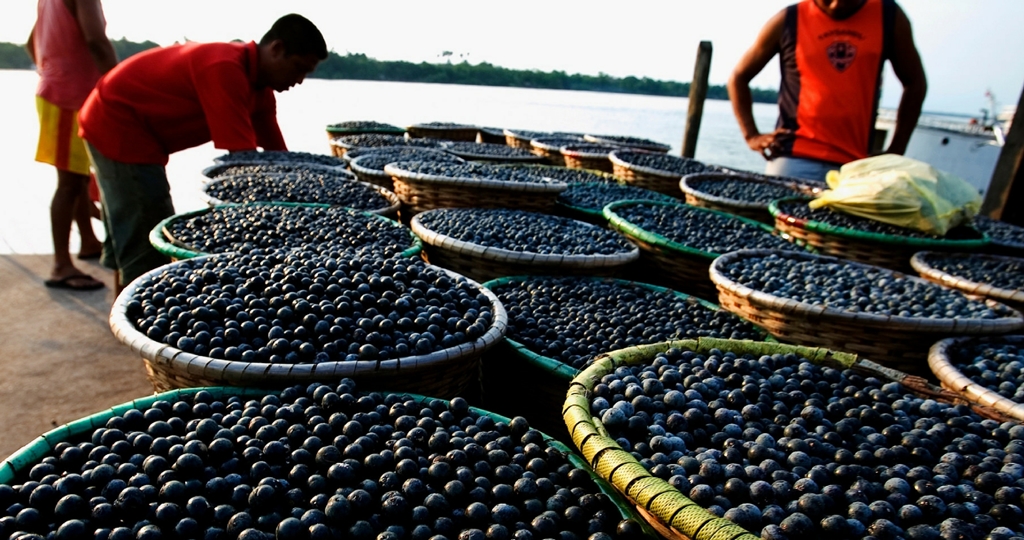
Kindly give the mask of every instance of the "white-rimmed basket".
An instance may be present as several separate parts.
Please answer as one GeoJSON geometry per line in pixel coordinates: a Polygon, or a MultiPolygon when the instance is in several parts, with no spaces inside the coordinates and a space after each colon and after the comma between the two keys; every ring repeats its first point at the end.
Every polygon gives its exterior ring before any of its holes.
{"type": "MultiPolygon", "coordinates": [[[[718,290],[720,305],[768,331],[780,341],[802,345],[819,346],[857,354],[874,361],[905,372],[919,375],[927,372],[926,363],[929,348],[937,341],[951,336],[966,335],[974,336],[1007,334],[1024,330],[1024,318],[1019,311],[999,319],[944,318],[940,319],[888,316],[869,313],[857,313],[799,301],[757,291],[730,279],[720,270],[726,265],[742,259],[776,254],[791,258],[849,265],[886,271],[906,279],[926,282],[922,279],[883,268],[831,257],[797,252],[783,252],[768,250],[741,250],[718,257],[710,266],[710,276],[718,290]]],[[[994,308],[1007,307],[988,299],[987,304],[994,308]]]]}
{"type": "MultiPolygon", "coordinates": [[[[639,249],[634,245],[632,251],[608,255],[564,255],[514,251],[467,242],[428,229],[420,220],[420,215],[412,218],[410,229],[423,241],[423,258],[429,262],[482,282],[513,275],[578,275],[612,277],[619,275],[626,265],[639,259],[639,249]]],[[[589,223],[578,222],[589,227],[598,227],[589,223]]]]}
{"type": "Polygon", "coordinates": [[[944,339],[934,344],[929,351],[928,366],[944,388],[954,392],[970,402],[995,409],[1019,421],[1024,421],[1024,403],[1019,403],[1007,398],[973,381],[957,369],[953,351],[960,347],[991,342],[1001,342],[1024,346],[1024,335],[1012,335],[993,338],[960,337],[944,339]]]}
{"type": "Polygon", "coordinates": [[[910,262],[911,266],[925,279],[962,292],[968,295],[992,299],[1005,304],[1017,310],[1024,310],[1024,290],[1005,289],[988,284],[971,281],[933,267],[928,262],[929,256],[939,256],[949,258],[980,259],[986,259],[1015,262],[1024,267],[1024,259],[1010,257],[982,254],[956,253],[952,254],[923,251],[914,254],[910,262]]]}
{"type": "Polygon", "coordinates": [[[145,274],[128,285],[114,301],[108,322],[116,338],[142,357],[148,377],[156,391],[201,386],[271,387],[318,382],[335,383],[343,377],[353,378],[365,389],[391,389],[395,391],[429,390],[439,397],[453,397],[478,389],[480,355],[504,338],[507,325],[507,314],[495,295],[478,283],[446,269],[442,269],[454,279],[465,279],[490,300],[494,320],[483,335],[474,341],[425,355],[378,361],[342,361],[302,364],[278,364],[221,360],[195,355],[153,340],[138,331],[126,315],[127,305],[146,278],[157,276],[172,265],[197,264],[210,257],[200,257],[165,265],[145,274]]]}
{"type": "Polygon", "coordinates": [[[544,212],[554,210],[558,194],[568,188],[566,183],[548,181],[536,182],[517,182],[421,174],[401,169],[394,164],[387,164],[384,171],[391,176],[398,196],[403,206],[413,214],[437,208],[508,208],[544,212]]]}
{"type": "MultiPolygon", "coordinates": [[[[398,214],[401,204],[399,197],[392,191],[377,185],[352,179],[351,182],[369,186],[379,193],[387,201],[387,206],[372,210],[358,209],[356,210],[377,214],[394,219],[398,214]]],[[[234,177],[222,177],[205,184],[200,195],[201,199],[209,206],[212,207],[229,203],[232,201],[223,201],[208,194],[210,189],[218,184],[234,177]]],[[[291,201],[253,201],[256,202],[293,202],[291,201]]],[[[301,201],[304,202],[316,203],[316,201],[301,201]]],[[[331,206],[342,206],[340,205],[328,205],[331,206]]]]}

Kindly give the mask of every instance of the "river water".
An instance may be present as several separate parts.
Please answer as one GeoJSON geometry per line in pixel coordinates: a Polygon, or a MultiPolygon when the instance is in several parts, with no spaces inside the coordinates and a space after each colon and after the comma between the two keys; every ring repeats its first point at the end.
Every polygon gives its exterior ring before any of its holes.
{"type": "MultiPolygon", "coordinates": [[[[291,150],[324,153],[329,152],[324,125],[349,120],[373,120],[404,126],[416,123],[438,121],[527,130],[585,132],[643,137],[672,145],[673,155],[680,151],[688,99],[588,92],[411,83],[309,79],[298,87],[277,96],[279,124],[291,150]]],[[[38,78],[33,71],[0,70],[0,162],[3,166],[2,186],[4,195],[0,200],[0,253],[52,253],[48,209],[57,179],[52,167],[33,161],[39,126],[34,105],[34,91],[38,78]]],[[[747,170],[763,170],[764,160],[746,147],[727,101],[707,100],[695,157],[701,161],[747,170]]],[[[213,158],[223,153],[209,144],[172,154],[167,170],[176,212],[183,212],[203,207],[199,194],[201,170],[211,164],[213,158]]],[[[755,119],[762,131],[773,127],[778,111],[774,105],[754,104],[755,119]]],[[[77,250],[77,234],[72,234],[72,251],[77,250]]],[[[93,222],[99,233],[102,228],[98,222],[93,222]]]]}

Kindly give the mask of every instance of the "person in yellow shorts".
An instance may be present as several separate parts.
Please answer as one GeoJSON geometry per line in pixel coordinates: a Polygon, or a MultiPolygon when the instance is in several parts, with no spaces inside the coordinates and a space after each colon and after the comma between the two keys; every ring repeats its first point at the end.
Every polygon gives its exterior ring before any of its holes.
{"type": "Polygon", "coordinates": [[[49,278],[44,283],[49,287],[82,290],[103,288],[103,283],[78,269],[71,258],[69,246],[72,221],[77,223],[81,240],[80,259],[99,258],[102,246],[91,227],[90,210],[94,208],[88,194],[90,163],[83,141],[79,138],[78,111],[102,74],[116,65],[117,57],[105,31],[106,24],[100,0],[38,0],[37,19],[25,46],[40,75],[36,95],[36,105],[40,122],[40,134],[35,160],[55,166],[57,170],[58,184],[51,203],[50,214],[54,253],[54,261],[49,278]]]}

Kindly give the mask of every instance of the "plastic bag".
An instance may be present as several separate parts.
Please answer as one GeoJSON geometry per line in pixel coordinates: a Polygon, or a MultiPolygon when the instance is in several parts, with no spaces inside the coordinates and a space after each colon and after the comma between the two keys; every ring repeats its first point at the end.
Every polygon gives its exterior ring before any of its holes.
{"type": "Polygon", "coordinates": [[[960,178],[938,170],[926,163],[894,154],[886,154],[851,162],[826,175],[829,188],[808,204],[813,209],[829,207],[837,211],[916,230],[942,237],[951,229],[975,216],[981,207],[982,199],[977,190],[960,178]]]}

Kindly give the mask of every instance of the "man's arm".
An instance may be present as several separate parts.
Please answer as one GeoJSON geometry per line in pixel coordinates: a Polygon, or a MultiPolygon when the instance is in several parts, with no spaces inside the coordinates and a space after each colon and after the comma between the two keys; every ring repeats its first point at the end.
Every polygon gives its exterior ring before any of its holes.
{"type": "Polygon", "coordinates": [[[33,64],[38,65],[36,61],[35,55],[34,44],[34,38],[35,24],[32,28],[28,37],[25,47],[28,54],[33,64]]]}
{"type": "Polygon", "coordinates": [[[116,54],[110,41],[105,33],[105,23],[100,0],[76,0],[75,16],[88,48],[94,62],[101,73],[105,73],[114,67],[118,61],[116,54]]]}
{"type": "Polygon", "coordinates": [[[276,151],[286,151],[287,148],[277,120],[276,109],[276,99],[272,90],[265,89],[263,95],[258,98],[257,107],[252,116],[252,121],[258,146],[265,150],[276,151]]]}
{"type": "Polygon", "coordinates": [[[927,88],[927,82],[920,56],[914,44],[910,22],[903,10],[897,5],[893,31],[893,52],[890,60],[895,74],[903,86],[903,91],[897,112],[895,128],[887,153],[903,154],[920,115],[927,88]]]}
{"type": "Polygon", "coordinates": [[[760,32],[754,44],[744,55],[734,69],[728,81],[727,86],[734,113],[740,126],[742,135],[750,148],[768,157],[781,148],[777,139],[780,135],[789,134],[791,130],[779,129],[767,134],[760,134],[753,116],[752,105],[752,96],[749,84],[754,77],[759,74],[777,52],[784,28],[786,13],[784,9],[772,17],[760,32]]]}

